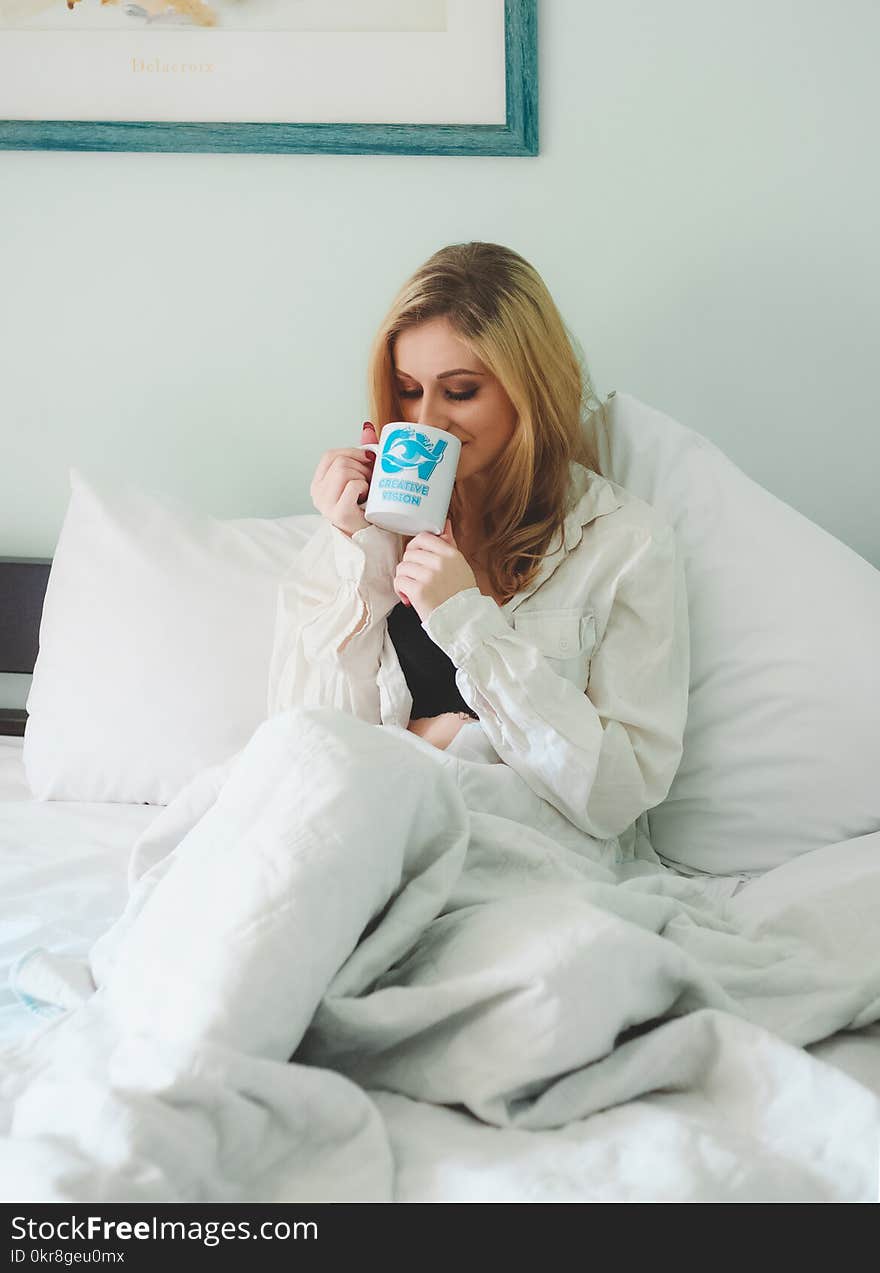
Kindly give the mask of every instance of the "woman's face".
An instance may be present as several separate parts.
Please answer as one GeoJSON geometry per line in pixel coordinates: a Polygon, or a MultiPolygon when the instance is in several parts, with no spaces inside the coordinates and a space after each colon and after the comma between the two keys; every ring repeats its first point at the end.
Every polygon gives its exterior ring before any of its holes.
{"type": "Polygon", "coordinates": [[[462,447],[456,481],[466,500],[478,493],[488,479],[494,461],[504,449],[515,428],[517,417],[513,404],[497,378],[458,340],[447,318],[435,318],[406,329],[397,336],[393,358],[403,421],[410,423],[428,425],[447,431],[461,441],[462,447]]]}

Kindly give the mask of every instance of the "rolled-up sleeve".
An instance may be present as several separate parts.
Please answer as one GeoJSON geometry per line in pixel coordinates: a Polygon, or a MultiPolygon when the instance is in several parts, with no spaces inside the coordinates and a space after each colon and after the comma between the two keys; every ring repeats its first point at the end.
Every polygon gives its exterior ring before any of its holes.
{"type": "Polygon", "coordinates": [[[270,660],[267,695],[267,712],[270,717],[291,707],[334,706],[370,723],[381,723],[377,677],[385,631],[385,619],[399,599],[392,587],[393,574],[402,554],[402,536],[371,525],[349,537],[325,520],[303,547],[278,587],[273,649],[270,660]]]}
{"type": "Polygon", "coordinates": [[[605,841],[618,835],[667,795],[681,758],[687,711],[689,668],[688,613],[684,571],[672,528],[656,528],[634,549],[618,579],[606,625],[593,653],[586,690],[561,676],[531,641],[513,629],[496,602],[473,587],[459,592],[437,607],[422,626],[457,666],[456,682],[463,696],[479,715],[481,726],[501,760],[519,773],[532,789],[586,833],[605,841]]]}

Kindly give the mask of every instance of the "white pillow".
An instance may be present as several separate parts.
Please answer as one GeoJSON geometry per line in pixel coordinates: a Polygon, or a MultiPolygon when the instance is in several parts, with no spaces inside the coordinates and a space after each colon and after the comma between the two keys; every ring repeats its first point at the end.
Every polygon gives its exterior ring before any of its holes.
{"type": "Polygon", "coordinates": [[[604,474],[656,507],[674,528],[684,553],[691,629],[690,702],[682,762],[667,799],[647,815],[654,850],[667,862],[715,874],[760,873],[808,851],[880,829],[880,573],[863,558],[749,478],[705,438],[627,394],[616,393],[595,417],[600,466],[604,474]]]}
{"type": "Polygon", "coordinates": [[[167,804],[200,769],[223,760],[244,746],[265,716],[269,660],[273,641],[277,587],[282,576],[320,520],[318,513],[271,519],[220,520],[191,511],[174,499],[150,494],[128,485],[96,481],[71,467],[71,496],[53,559],[40,626],[39,650],[28,698],[22,761],[31,791],[40,800],[167,804]]]}

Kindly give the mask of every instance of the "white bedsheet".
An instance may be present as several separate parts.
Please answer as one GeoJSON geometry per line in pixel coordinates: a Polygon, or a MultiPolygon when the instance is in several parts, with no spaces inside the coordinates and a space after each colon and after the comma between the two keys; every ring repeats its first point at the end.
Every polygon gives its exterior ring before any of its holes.
{"type": "Polygon", "coordinates": [[[84,957],[95,940],[121,913],[127,897],[127,871],[132,845],[161,810],[156,806],[35,801],[27,785],[22,760],[23,738],[0,736],[0,1043],[6,1043],[32,1029],[40,1021],[17,1000],[9,986],[9,973],[14,964],[34,949],[44,947],[62,954],[84,957]]]}
{"type": "Polygon", "coordinates": [[[402,1200],[728,1199],[876,1200],[880,1078],[880,977],[876,936],[880,883],[880,835],[824,850],[756,882],[718,912],[691,882],[634,875],[624,886],[604,883],[607,866],[577,860],[542,831],[488,812],[493,784],[514,781],[456,761],[456,772],[422,740],[377,730],[337,713],[288,713],[258,730],[215,804],[195,782],[165,811],[149,807],[37,805],[14,767],[14,740],[4,746],[0,814],[2,896],[31,916],[3,942],[8,959],[37,944],[79,955],[121,910],[132,843],[140,882],[125,915],[92,954],[101,989],[71,1014],[25,1033],[0,1056],[0,1194],[25,1199],[379,1198],[402,1200]],[[406,780],[393,798],[373,776],[391,760],[406,780]],[[755,935],[750,964],[737,929],[755,935]],[[355,859],[346,848],[355,836],[364,849],[355,859]]]}

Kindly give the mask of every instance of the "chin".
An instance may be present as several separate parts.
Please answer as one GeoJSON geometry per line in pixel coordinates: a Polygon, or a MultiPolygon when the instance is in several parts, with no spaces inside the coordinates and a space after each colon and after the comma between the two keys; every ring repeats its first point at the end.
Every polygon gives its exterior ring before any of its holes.
{"type": "Polygon", "coordinates": [[[477,461],[466,463],[461,463],[458,472],[458,476],[468,479],[481,475],[485,475],[487,466],[477,461]]]}

